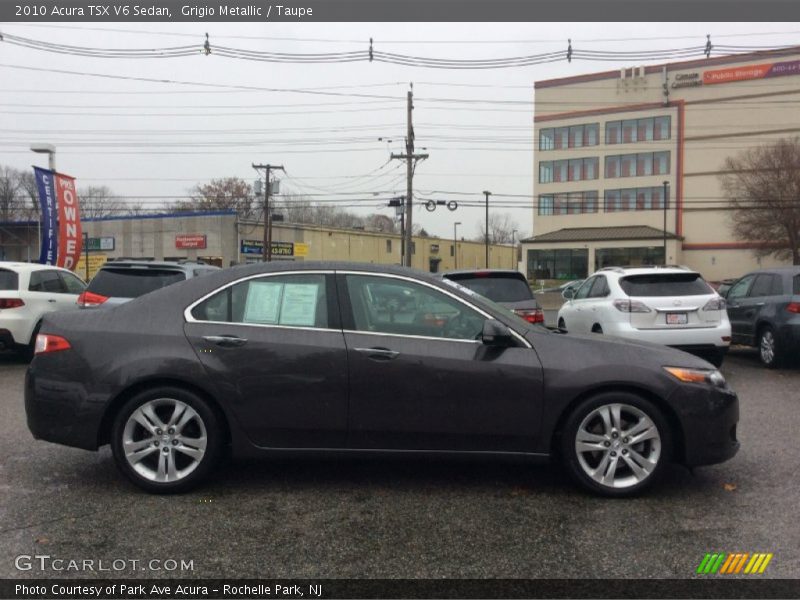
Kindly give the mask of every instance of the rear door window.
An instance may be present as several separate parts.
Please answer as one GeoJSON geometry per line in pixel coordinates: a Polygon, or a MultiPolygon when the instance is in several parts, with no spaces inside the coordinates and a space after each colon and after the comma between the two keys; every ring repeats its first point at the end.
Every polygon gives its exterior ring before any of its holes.
{"type": "Polygon", "coordinates": [[[108,297],[134,298],[184,280],[186,275],[181,271],[151,268],[102,268],[95,276],[88,287],[89,291],[108,297]]]}
{"type": "Polygon", "coordinates": [[[13,290],[18,290],[18,274],[13,271],[2,269],[0,269],[0,290],[6,291],[13,290]]]}
{"type": "Polygon", "coordinates": [[[620,286],[627,295],[633,297],[657,297],[702,295],[709,294],[713,291],[698,273],[655,273],[653,274],[631,275],[620,279],[620,286]]]}
{"type": "Polygon", "coordinates": [[[455,276],[451,279],[469,289],[495,302],[517,302],[531,299],[533,296],[527,281],[521,277],[510,275],[488,275],[486,276],[455,276]]]}
{"type": "Polygon", "coordinates": [[[759,274],[756,278],[749,292],[748,296],[753,297],[761,297],[765,296],[778,295],[782,293],[781,291],[775,292],[776,287],[779,291],[781,289],[779,276],[772,274],[759,274]]]}
{"type": "Polygon", "coordinates": [[[53,293],[66,293],[66,288],[59,276],[59,272],[54,270],[41,270],[31,272],[29,284],[29,291],[53,293]]]}
{"type": "Polygon", "coordinates": [[[793,294],[796,295],[800,295],[800,275],[795,275],[793,279],[793,294]]]}
{"type": "Polygon", "coordinates": [[[64,285],[67,293],[72,294],[80,294],[86,289],[86,284],[76,276],[63,271],[58,273],[62,279],[64,285]]]}
{"type": "Polygon", "coordinates": [[[606,297],[610,292],[606,277],[601,275],[597,275],[595,280],[589,293],[588,297],[595,298],[606,297]]]}

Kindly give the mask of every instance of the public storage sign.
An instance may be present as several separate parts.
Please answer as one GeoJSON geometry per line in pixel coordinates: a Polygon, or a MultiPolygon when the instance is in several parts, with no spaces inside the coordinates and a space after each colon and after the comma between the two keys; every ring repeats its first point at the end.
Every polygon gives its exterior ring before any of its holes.
{"type": "Polygon", "coordinates": [[[182,234],[176,235],[175,242],[175,247],[178,249],[206,249],[207,245],[207,240],[206,235],[200,234],[182,234]]]}

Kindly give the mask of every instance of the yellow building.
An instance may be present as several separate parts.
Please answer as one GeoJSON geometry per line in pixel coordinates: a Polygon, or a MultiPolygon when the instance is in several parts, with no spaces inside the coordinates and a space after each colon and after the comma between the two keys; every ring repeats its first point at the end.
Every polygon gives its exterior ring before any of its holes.
{"type": "Polygon", "coordinates": [[[534,134],[537,146],[534,171],[535,207],[532,237],[521,241],[529,278],[550,279],[577,279],[608,265],[684,264],[701,272],[709,281],[737,277],[751,269],[781,264],[773,258],[758,259],[753,252],[759,241],[735,239],[720,178],[727,157],[735,156],[753,146],[800,134],[800,119],[796,104],[800,97],[800,48],[775,52],[755,53],[634,68],[535,82],[534,134]]]}

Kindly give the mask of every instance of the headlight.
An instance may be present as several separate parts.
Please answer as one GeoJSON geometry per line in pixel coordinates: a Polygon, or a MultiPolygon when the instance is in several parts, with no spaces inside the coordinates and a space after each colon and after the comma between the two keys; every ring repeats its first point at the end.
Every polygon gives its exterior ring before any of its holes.
{"type": "Polygon", "coordinates": [[[717,370],[694,369],[690,368],[674,367],[664,367],[665,370],[682,382],[708,384],[719,388],[723,388],[727,385],[724,376],[717,370]]]}

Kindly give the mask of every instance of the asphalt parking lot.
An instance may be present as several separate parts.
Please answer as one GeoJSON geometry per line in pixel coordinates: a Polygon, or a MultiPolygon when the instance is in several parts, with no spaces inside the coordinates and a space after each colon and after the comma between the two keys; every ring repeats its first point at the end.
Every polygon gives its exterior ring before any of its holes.
{"type": "Polygon", "coordinates": [[[731,462],[691,472],[678,466],[670,468],[661,482],[641,498],[609,501],[582,493],[556,467],[504,462],[397,460],[226,462],[209,485],[184,496],[160,497],[143,494],[118,475],[108,448],[92,453],[33,440],[26,426],[23,405],[23,379],[26,365],[9,356],[0,357],[0,577],[171,576],[187,577],[406,578],[692,577],[705,552],[774,552],[765,577],[797,577],[800,573],[800,528],[798,524],[798,433],[800,429],[800,370],[763,370],[753,350],[733,350],[722,370],[741,398],[740,452],[731,462]],[[14,559],[21,555],[46,555],[61,559],[192,561],[192,570],[96,572],[17,570],[14,559]]]}

